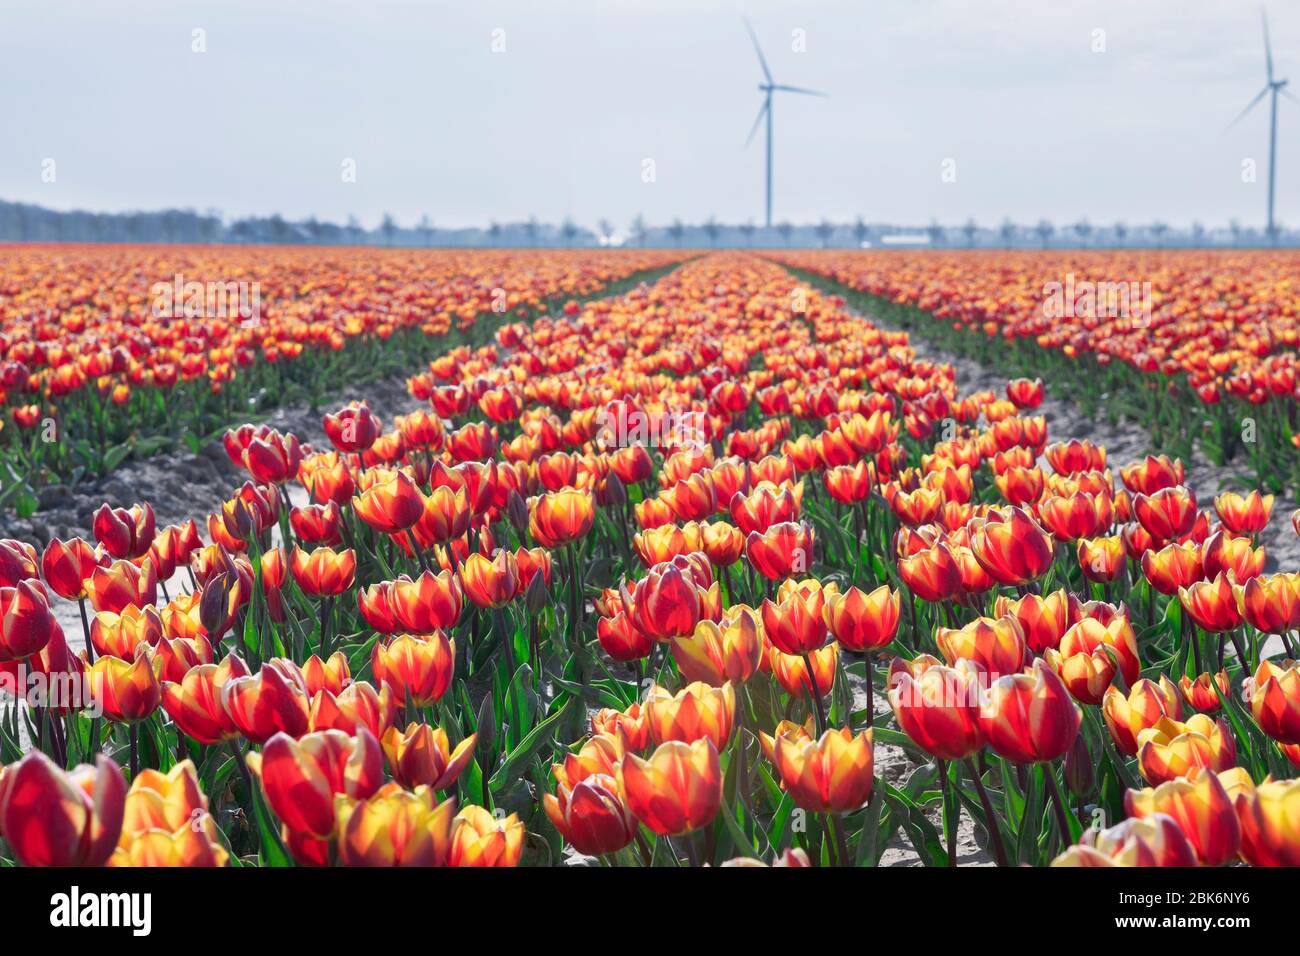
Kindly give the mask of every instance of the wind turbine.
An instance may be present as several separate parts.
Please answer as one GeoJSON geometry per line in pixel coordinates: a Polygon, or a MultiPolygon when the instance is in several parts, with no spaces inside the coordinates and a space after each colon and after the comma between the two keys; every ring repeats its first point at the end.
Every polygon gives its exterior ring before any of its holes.
{"type": "Polygon", "coordinates": [[[773,130],[772,111],[773,93],[778,92],[787,92],[824,98],[828,95],[818,91],[776,83],[769,69],[757,38],[752,26],[746,17],[745,24],[754,46],[764,77],[764,82],[759,84],[758,88],[764,95],[763,103],[745,142],[746,148],[752,140],[761,122],[766,118],[766,211],[765,222],[768,229],[772,227],[772,160],[773,130]]]}
{"type": "Polygon", "coordinates": [[[1266,85],[1250,102],[1229,126],[1229,129],[1246,116],[1265,96],[1270,94],[1270,126],[1267,223],[1267,231],[1270,241],[1275,240],[1274,210],[1277,108],[1279,93],[1295,100],[1297,99],[1287,88],[1288,79],[1275,79],[1274,74],[1266,11],[1261,9],[1266,60],[1266,85]]]}

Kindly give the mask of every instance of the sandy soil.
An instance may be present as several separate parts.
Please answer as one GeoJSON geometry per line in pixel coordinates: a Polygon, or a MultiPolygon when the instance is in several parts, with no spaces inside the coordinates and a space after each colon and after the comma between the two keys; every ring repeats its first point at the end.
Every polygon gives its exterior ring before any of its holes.
{"type": "MultiPolygon", "coordinates": [[[[965,807],[961,807],[957,835],[957,862],[959,866],[995,866],[995,861],[986,846],[987,838],[982,827],[977,828],[965,807]]],[[[876,776],[901,789],[912,774],[922,765],[911,754],[899,747],[878,742],[874,748],[876,776]]],[[[900,829],[888,842],[879,862],[880,867],[918,867],[922,865],[920,858],[900,829]]],[[[891,715],[889,704],[882,694],[877,692],[874,697],[874,709],[877,723],[883,724],[891,715]]],[[[855,709],[865,708],[866,703],[863,681],[852,676],[855,709]]],[[[942,813],[940,801],[934,801],[926,815],[942,835],[942,813]]]]}
{"type": "MultiPolygon", "coordinates": [[[[220,441],[214,441],[196,453],[185,452],[166,453],[144,460],[128,461],[107,477],[70,489],[59,486],[46,490],[42,509],[29,519],[10,518],[0,523],[0,536],[32,543],[40,550],[53,536],[65,539],[78,535],[93,542],[91,526],[94,511],[104,502],[119,508],[145,500],[153,504],[159,528],[195,518],[206,540],[206,516],[248,479],[247,473],[231,464],[220,441]]],[[[331,448],[322,428],[322,417],[333,405],[314,411],[304,405],[277,409],[266,422],[283,432],[291,432],[318,449],[331,448]]],[[[425,406],[407,393],[404,376],[367,388],[367,401],[387,427],[394,417],[425,406]]],[[[74,652],[84,649],[83,629],[76,603],[54,597],[54,611],[74,652]]],[[[164,584],[172,597],[189,590],[189,577],[182,568],[164,584]]],[[[307,503],[306,491],[295,482],[284,485],[288,497],[285,507],[307,503]]]]}

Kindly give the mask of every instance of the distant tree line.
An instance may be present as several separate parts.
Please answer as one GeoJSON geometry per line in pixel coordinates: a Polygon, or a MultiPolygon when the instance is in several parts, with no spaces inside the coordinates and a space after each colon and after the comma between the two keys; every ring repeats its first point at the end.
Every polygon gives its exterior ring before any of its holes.
{"type": "Polygon", "coordinates": [[[484,228],[437,228],[427,214],[413,225],[401,225],[389,214],[374,228],[364,228],[355,216],[341,224],[312,217],[296,222],[277,215],[226,220],[216,209],[200,212],[190,209],[112,213],[51,210],[41,206],[0,200],[0,242],[185,243],[429,246],[567,246],[595,246],[600,241],[596,233],[567,219],[558,224],[542,223],[535,218],[515,223],[492,223],[484,228]]]}
{"type": "Polygon", "coordinates": [[[384,215],[377,227],[364,228],[354,216],[342,224],[311,218],[295,222],[278,215],[227,220],[216,210],[175,209],[117,213],[51,210],[37,205],[0,201],[0,242],[190,243],[342,245],[376,245],[400,247],[462,246],[547,247],[622,245],[657,247],[851,248],[858,247],[1019,248],[1252,246],[1300,244],[1300,233],[1278,228],[1275,236],[1233,220],[1226,227],[1208,228],[1197,222],[1180,229],[1159,221],[1132,225],[1122,222],[1095,225],[1086,219],[1063,226],[1044,219],[1034,223],[1016,223],[1007,218],[997,225],[978,224],[973,218],[960,225],[919,226],[868,222],[861,216],[851,222],[779,223],[768,229],[749,222],[724,225],[712,217],[691,225],[679,219],[653,227],[640,214],[624,229],[603,218],[591,229],[566,218],[558,224],[529,220],[464,228],[438,228],[427,214],[411,225],[399,224],[392,215],[384,215]]]}

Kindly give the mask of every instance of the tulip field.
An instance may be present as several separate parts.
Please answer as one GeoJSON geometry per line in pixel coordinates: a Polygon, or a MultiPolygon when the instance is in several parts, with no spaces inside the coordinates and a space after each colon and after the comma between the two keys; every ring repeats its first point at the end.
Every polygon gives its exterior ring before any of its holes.
{"type": "Polygon", "coordinates": [[[0,866],[874,867],[879,866],[1227,867],[1300,865],[1300,567],[1271,568],[1260,534],[1273,523],[1300,533],[1300,514],[1274,513],[1275,495],[1297,488],[1295,256],[1289,253],[1170,253],[1161,258],[1151,314],[1139,324],[1042,317],[1037,296],[1047,276],[1151,273],[1135,254],[994,254],[192,249],[18,247],[0,268],[0,458],[11,509],[31,510],[34,492],[214,441],[241,478],[185,521],[163,525],[142,486],[135,501],[105,501],[79,537],[0,541],[0,866]],[[1112,391],[1152,435],[1149,456],[1114,461],[1104,446],[1057,432],[1039,411],[1047,388],[1086,404],[1112,391]],[[179,274],[260,281],[258,318],[150,315],[151,279],[179,274]],[[1002,391],[959,394],[952,366],[926,359],[891,323],[943,334],[1014,368],[1002,391]],[[1198,500],[1186,479],[1193,449],[1238,463],[1257,487],[1198,500]],[[322,440],[269,427],[262,413],[283,402],[319,403],[322,440]],[[383,415],[367,388],[395,375],[416,410],[383,415]],[[1243,442],[1242,418],[1256,419],[1258,438],[1243,442]]]}
{"type": "Polygon", "coordinates": [[[359,249],[344,253],[281,249],[271,269],[264,268],[266,250],[198,248],[184,254],[147,247],[75,247],[9,249],[0,272],[0,510],[32,511],[42,486],[106,474],[128,457],[200,445],[269,405],[290,400],[323,401],[344,381],[360,384],[400,372],[463,343],[476,343],[474,319],[481,314],[527,317],[575,296],[585,296],[635,274],[667,266],[681,257],[653,249],[614,254],[464,251],[416,254],[359,249]]]}
{"type": "Polygon", "coordinates": [[[1300,491],[1300,356],[1300,308],[1294,290],[1300,255],[1293,251],[1227,251],[1077,250],[1068,252],[800,252],[781,255],[779,260],[811,276],[829,279],[884,319],[938,338],[948,347],[1017,376],[1026,374],[1047,379],[1056,391],[1080,403],[1089,413],[1124,416],[1150,430],[1158,448],[1185,458],[1195,447],[1217,462],[1239,462],[1259,487],[1274,491],[1300,491]]]}

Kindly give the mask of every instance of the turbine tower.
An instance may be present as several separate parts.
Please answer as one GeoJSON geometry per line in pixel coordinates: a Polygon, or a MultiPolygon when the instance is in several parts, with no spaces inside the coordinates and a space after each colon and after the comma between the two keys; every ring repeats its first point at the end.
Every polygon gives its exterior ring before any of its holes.
{"type": "Polygon", "coordinates": [[[752,140],[761,122],[766,118],[766,176],[765,199],[765,220],[766,228],[770,229],[772,225],[772,171],[773,137],[772,103],[774,92],[785,92],[822,97],[828,94],[808,89],[775,83],[751,24],[745,18],[745,24],[754,46],[765,81],[759,84],[758,89],[764,96],[763,103],[745,142],[746,148],[752,140]]]}
{"type": "Polygon", "coordinates": [[[1267,212],[1267,233],[1270,242],[1276,241],[1274,209],[1276,153],[1277,111],[1279,93],[1295,100],[1295,96],[1287,89],[1288,79],[1275,79],[1266,12],[1261,9],[1264,39],[1266,67],[1266,84],[1228,127],[1234,126],[1249,113],[1266,95],[1270,95],[1270,122],[1267,212]]]}

